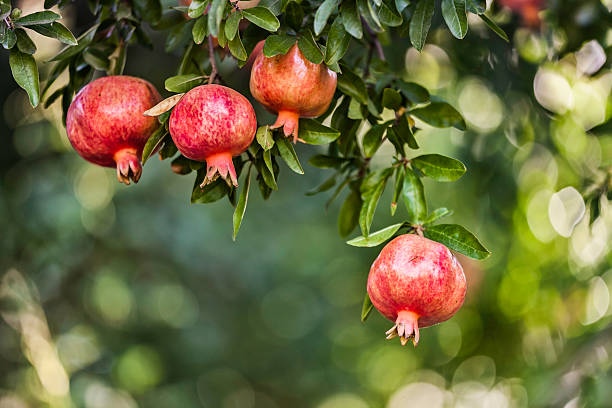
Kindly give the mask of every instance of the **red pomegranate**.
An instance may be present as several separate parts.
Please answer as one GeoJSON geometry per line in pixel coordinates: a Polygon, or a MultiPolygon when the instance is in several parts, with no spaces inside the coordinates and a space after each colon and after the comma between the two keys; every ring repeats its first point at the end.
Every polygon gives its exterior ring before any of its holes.
{"type": "Polygon", "coordinates": [[[239,155],[245,151],[253,140],[257,129],[257,122],[253,107],[245,97],[232,89],[218,85],[203,85],[192,89],[181,98],[174,108],[170,117],[169,128],[172,139],[180,152],[187,158],[198,161],[207,161],[207,172],[202,187],[220,176],[233,186],[238,186],[236,174],[231,157],[239,155]]]}
{"type": "Polygon", "coordinates": [[[466,279],[461,266],[449,249],[441,244],[415,234],[408,234],[397,237],[384,247],[370,269],[367,285],[367,290],[374,307],[384,316],[396,324],[386,333],[388,339],[399,336],[403,346],[412,336],[415,347],[419,340],[419,327],[427,327],[447,320],[454,315],[463,304],[466,291],[466,279]]]}
{"type": "Polygon", "coordinates": [[[108,76],[94,80],[79,91],[73,100],[68,110],[66,124],[68,137],[72,145],[81,156],[92,163],[107,167],[116,167],[118,180],[123,183],[130,184],[130,179],[137,183],[142,172],[140,160],[144,146],[151,135],[159,125],[157,118],[145,116],[142,113],[157,104],[162,99],[152,84],[142,79],[128,76],[108,76]]]}
{"type": "Polygon", "coordinates": [[[522,21],[525,26],[536,28],[540,26],[541,21],[539,17],[539,12],[544,6],[544,0],[501,0],[500,5],[510,8],[514,12],[521,15],[522,21]]]}
{"type": "Polygon", "coordinates": [[[324,64],[315,64],[305,59],[296,43],[285,55],[279,55],[268,58],[261,53],[255,60],[251,71],[250,84],[252,96],[269,110],[278,113],[277,121],[270,128],[283,127],[285,136],[293,135],[293,142],[299,141],[298,134],[299,117],[312,118],[320,116],[327,110],[332,100],[336,88],[337,80],[336,73],[331,70],[324,64]]]}

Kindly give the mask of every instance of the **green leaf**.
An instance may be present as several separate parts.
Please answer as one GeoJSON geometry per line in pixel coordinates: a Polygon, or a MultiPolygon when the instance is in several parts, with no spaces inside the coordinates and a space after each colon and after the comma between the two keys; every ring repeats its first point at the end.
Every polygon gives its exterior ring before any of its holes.
{"type": "Polygon", "coordinates": [[[263,152],[263,156],[265,168],[261,166],[260,173],[264,179],[265,183],[273,190],[279,190],[275,179],[272,161],[271,153],[270,149],[263,152]]]}
{"type": "Polygon", "coordinates": [[[150,157],[162,144],[169,133],[164,126],[160,126],[149,138],[146,143],[143,149],[141,161],[143,166],[150,157]]]}
{"type": "Polygon", "coordinates": [[[97,49],[91,47],[84,51],[82,55],[84,61],[92,67],[97,70],[104,71],[108,70],[110,66],[110,62],[108,57],[104,53],[97,49]]]}
{"type": "Polygon", "coordinates": [[[198,175],[194,184],[191,199],[191,204],[205,204],[214,202],[220,200],[229,193],[230,189],[227,184],[223,179],[219,178],[213,182],[204,186],[202,189],[200,185],[204,179],[207,170],[204,168],[198,171],[198,175]]]}
{"type": "Polygon", "coordinates": [[[367,104],[368,96],[366,88],[362,78],[353,72],[349,67],[344,64],[341,64],[342,74],[338,75],[337,82],[338,89],[345,94],[357,100],[364,105],[367,104]]]}
{"type": "Polygon", "coordinates": [[[406,114],[397,117],[393,128],[401,142],[407,144],[412,149],[418,149],[419,147],[409,123],[406,114]]]}
{"type": "Polygon", "coordinates": [[[323,61],[324,57],[323,53],[316,42],[310,30],[306,30],[298,37],[298,46],[304,57],[311,62],[315,64],[319,64],[323,61]]]}
{"type": "Polygon", "coordinates": [[[423,185],[419,177],[411,170],[407,169],[405,174],[402,195],[408,212],[409,222],[412,224],[420,224],[427,218],[427,206],[425,198],[423,185]]]}
{"type": "Polygon", "coordinates": [[[258,127],[256,134],[256,138],[260,146],[265,150],[270,150],[274,145],[274,141],[273,134],[268,125],[258,127]]]}
{"type": "Polygon", "coordinates": [[[378,124],[371,127],[366,133],[363,138],[363,148],[365,157],[369,158],[373,156],[376,152],[382,143],[383,139],[382,139],[388,127],[388,122],[383,124],[378,124]]]}
{"type": "MultiPolygon", "coordinates": [[[[174,156],[178,151],[178,150],[172,139],[170,138],[171,139],[167,139],[162,147],[159,152],[159,155],[161,160],[165,160],[174,156]]],[[[204,178],[203,176],[198,185],[202,183],[202,182],[204,178]]]]}
{"type": "Polygon", "coordinates": [[[454,36],[459,39],[463,39],[467,33],[468,29],[468,26],[465,0],[442,0],[441,8],[443,17],[449,29],[454,36]]]}
{"type": "Polygon", "coordinates": [[[221,48],[225,48],[226,47],[228,42],[226,36],[225,38],[225,33],[224,29],[225,25],[225,21],[222,21],[219,27],[219,33],[217,37],[218,46],[221,48]]]}
{"type": "Polygon", "coordinates": [[[357,7],[356,0],[343,0],[342,5],[340,13],[344,27],[349,34],[358,39],[361,39],[363,36],[363,32],[362,25],[359,13],[357,7]]]}
{"type": "Polygon", "coordinates": [[[396,10],[394,5],[385,1],[383,1],[378,8],[378,16],[382,24],[386,25],[390,27],[396,27],[401,25],[403,21],[402,16],[396,10]]]}
{"type": "Polygon", "coordinates": [[[465,132],[466,128],[466,124],[461,114],[453,107],[449,104],[444,102],[434,102],[424,107],[415,109],[410,111],[410,114],[415,116],[430,125],[439,128],[454,127],[465,132]]]}
{"type": "Polygon", "coordinates": [[[165,89],[171,92],[184,93],[201,84],[205,77],[197,74],[188,74],[184,75],[180,75],[168,78],[165,81],[165,89]]]}
{"type": "Polygon", "coordinates": [[[297,38],[295,37],[283,34],[278,35],[274,35],[268,36],[264,44],[263,50],[264,56],[268,57],[272,57],[278,55],[282,55],[286,54],[293,45],[295,45],[297,38]]]}
{"type": "Polygon", "coordinates": [[[22,17],[15,20],[13,24],[20,26],[26,26],[51,23],[61,18],[59,14],[47,10],[33,13],[22,17]]]}
{"type": "Polygon", "coordinates": [[[12,49],[17,42],[17,37],[14,31],[5,26],[0,22],[1,27],[0,28],[0,43],[2,43],[3,48],[8,49],[12,49]]]}
{"type": "Polygon", "coordinates": [[[252,166],[249,166],[245,180],[233,215],[233,240],[235,241],[245,213],[248,200],[248,196],[250,188],[250,183],[252,166]]]}
{"type": "Polygon", "coordinates": [[[446,246],[450,249],[472,258],[480,260],[487,258],[490,253],[478,240],[474,235],[462,226],[454,224],[441,224],[428,227],[424,230],[424,236],[446,246]]]}
{"type": "Polygon", "coordinates": [[[27,54],[34,54],[36,51],[36,47],[34,43],[22,28],[15,29],[16,41],[17,46],[20,51],[27,54]]]}
{"type": "Polygon", "coordinates": [[[509,39],[507,35],[495,22],[485,15],[483,14],[479,14],[479,17],[485,22],[487,26],[501,38],[507,42],[509,42],[509,39]]]}
{"type": "Polygon", "coordinates": [[[429,154],[416,157],[411,160],[413,165],[426,176],[442,182],[449,182],[458,180],[466,171],[465,165],[461,162],[452,158],[437,154],[429,154]]]}
{"type": "Polygon", "coordinates": [[[398,155],[405,156],[405,146],[404,148],[405,143],[403,139],[398,135],[397,130],[395,125],[394,125],[387,130],[387,134],[386,136],[388,140],[392,143],[398,155]]]}
{"type": "Polygon", "coordinates": [[[346,162],[347,159],[340,157],[319,154],[312,156],[309,160],[309,164],[314,167],[321,168],[339,168],[342,164],[346,162]]]}
{"type": "Polygon", "coordinates": [[[375,232],[370,234],[368,237],[360,236],[353,239],[347,242],[349,245],[357,247],[374,247],[379,245],[391,238],[404,224],[403,223],[399,223],[387,227],[375,232]]]}
{"type": "Polygon", "coordinates": [[[435,0],[418,0],[416,8],[410,22],[409,33],[411,42],[416,49],[420,51],[423,49],[431,25],[431,21],[434,13],[435,0]]]}
{"type": "Polygon", "coordinates": [[[281,156],[290,169],[299,174],[305,174],[300,163],[297,155],[293,147],[289,141],[285,138],[281,136],[276,140],[276,144],[279,150],[281,156]]]}
{"type": "Polygon", "coordinates": [[[395,0],[395,5],[398,12],[401,13],[410,5],[410,0],[395,0]]]}
{"type": "Polygon", "coordinates": [[[333,175],[328,178],[324,182],[314,189],[309,191],[304,195],[308,196],[312,196],[317,194],[328,190],[332,188],[336,183],[337,174],[331,174],[333,175]]]}
{"type": "Polygon", "coordinates": [[[189,4],[187,14],[189,17],[193,19],[198,18],[203,15],[204,12],[209,4],[208,1],[204,1],[194,0],[189,4]]]}
{"type": "Polygon", "coordinates": [[[280,23],[276,16],[268,9],[262,6],[258,6],[248,9],[242,10],[243,16],[248,20],[254,24],[268,31],[272,32],[276,32],[280,26],[280,23]]]}
{"type": "Polygon", "coordinates": [[[385,176],[371,189],[365,194],[362,193],[363,204],[362,205],[359,217],[359,223],[362,233],[366,237],[368,237],[374,214],[378,205],[378,203],[383,192],[390,174],[387,172],[385,176]]]}
{"type": "Polygon", "coordinates": [[[12,74],[17,84],[27,92],[31,104],[34,108],[38,105],[40,98],[39,78],[37,65],[34,59],[31,55],[21,52],[16,47],[10,50],[9,61],[12,74]]]}
{"type": "Polygon", "coordinates": [[[370,28],[375,32],[383,32],[379,18],[374,9],[370,0],[357,0],[357,6],[360,14],[370,28]]]}
{"type": "Polygon", "coordinates": [[[452,215],[453,211],[443,207],[435,209],[433,212],[432,211],[429,215],[424,221],[423,224],[426,225],[430,224],[436,221],[441,218],[452,215]]]}
{"type": "Polygon", "coordinates": [[[77,41],[71,32],[65,26],[58,22],[54,22],[49,24],[44,24],[29,26],[27,28],[37,32],[42,35],[52,38],[56,39],[65,44],[74,46],[77,45],[77,41]]]}
{"type": "Polygon", "coordinates": [[[322,145],[331,143],[340,137],[340,132],[334,129],[325,126],[313,119],[300,119],[299,124],[299,136],[305,143],[313,145],[322,145]]]}
{"type": "Polygon", "coordinates": [[[360,210],[362,205],[362,201],[359,192],[352,190],[345,200],[339,212],[338,227],[339,235],[343,238],[347,237],[355,228],[358,224],[360,210]]]}
{"type": "Polygon", "coordinates": [[[213,0],[207,14],[208,18],[208,22],[207,22],[209,33],[214,36],[219,37],[219,31],[225,8],[226,2],[228,0],[213,0]]]}
{"type": "Polygon", "coordinates": [[[242,61],[247,61],[248,55],[241,40],[240,35],[235,35],[233,40],[228,43],[231,54],[239,60],[242,61]]]}
{"type": "Polygon", "coordinates": [[[417,105],[429,102],[430,98],[430,95],[427,89],[415,83],[407,82],[400,80],[397,85],[402,94],[413,104],[417,105]]]}
{"type": "Polygon", "coordinates": [[[208,18],[205,16],[200,16],[196,21],[192,29],[192,33],[193,41],[197,44],[202,44],[208,32],[208,18]]]}
{"type": "Polygon", "coordinates": [[[361,317],[361,321],[364,322],[366,321],[373,308],[373,305],[371,301],[367,292],[367,290],[365,296],[364,301],[362,307],[361,317]]]}
{"type": "MultiPolygon", "coordinates": [[[[81,35],[77,40],[77,44],[72,46],[70,45],[62,50],[49,61],[57,61],[65,59],[73,56],[81,52],[90,44],[94,37],[96,32],[99,25],[96,24],[81,35]]],[[[30,28],[36,31],[41,26],[32,26],[30,28]]]]}
{"type": "Polygon", "coordinates": [[[315,14],[314,21],[314,31],[317,36],[321,34],[326,25],[328,20],[331,15],[337,8],[341,0],[325,0],[318,8],[315,14]]]}
{"type": "Polygon", "coordinates": [[[383,107],[394,110],[398,110],[401,106],[402,102],[402,97],[400,93],[394,89],[390,88],[386,88],[383,90],[382,103],[383,107]]]}
{"type": "Polygon", "coordinates": [[[468,11],[472,13],[481,15],[481,14],[485,13],[486,9],[486,0],[468,0],[466,1],[467,9],[468,11]]]}
{"type": "Polygon", "coordinates": [[[399,166],[395,172],[395,181],[394,192],[390,208],[391,210],[391,215],[394,216],[397,208],[397,203],[402,193],[405,175],[405,169],[403,166],[399,166]]]}
{"type": "Polygon", "coordinates": [[[336,63],[344,56],[347,51],[350,44],[351,38],[346,31],[342,23],[342,19],[338,16],[333,22],[329,31],[325,51],[325,64],[330,65],[336,63]]]}
{"type": "Polygon", "coordinates": [[[231,13],[225,24],[224,31],[226,37],[229,41],[233,40],[236,35],[238,31],[240,21],[242,18],[242,12],[239,10],[234,11],[236,12],[231,13]]]}

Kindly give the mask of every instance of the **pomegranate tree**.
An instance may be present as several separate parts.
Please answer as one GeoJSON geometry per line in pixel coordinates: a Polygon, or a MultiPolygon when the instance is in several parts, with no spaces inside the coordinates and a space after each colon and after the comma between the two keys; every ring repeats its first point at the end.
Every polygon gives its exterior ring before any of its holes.
{"type": "Polygon", "coordinates": [[[131,180],[137,183],[141,176],[142,170],[140,161],[144,145],[160,124],[156,118],[146,116],[142,114],[161,100],[160,95],[152,84],[142,79],[128,76],[108,76],[94,80],[79,91],[70,105],[67,115],[66,124],[68,137],[72,145],[81,156],[92,163],[107,167],[116,167],[118,181],[129,185],[131,180]]]}
{"type": "Polygon", "coordinates": [[[198,161],[206,161],[207,171],[202,187],[220,176],[230,184],[237,186],[237,178],[232,158],[244,152],[253,140],[257,129],[257,123],[255,113],[251,104],[243,95],[227,87],[212,84],[199,86],[186,93],[175,106],[170,117],[169,130],[172,138],[179,151],[187,158],[198,161]]]}
{"type": "Polygon", "coordinates": [[[283,127],[284,135],[288,137],[292,135],[295,143],[298,139],[299,117],[314,118],[323,114],[330,105],[336,88],[337,80],[336,73],[327,67],[324,63],[314,64],[304,57],[297,44],[294,44],[286,54],[272,57],[266,57],[263,52],[258,55],[253,64],[250,80],[250,90],[255,99],[271,111],[279,114],[271,129],[283,127]]]}
{"type": "Polygon", "coordinates": [[[414,234],[405,234],[397,237],[384,247],[371,267],[367,283],[367,291],[374,307],[384,316],[396,324],[386,333],[388,339],[399,336],[403,346],[412,336],[415,347],[419,340],[419,327],[427,327],[447,320],[453,316],[463,304],[466,291],[466,280],[461,266],[449,249],[444,245],[414,234]]]}

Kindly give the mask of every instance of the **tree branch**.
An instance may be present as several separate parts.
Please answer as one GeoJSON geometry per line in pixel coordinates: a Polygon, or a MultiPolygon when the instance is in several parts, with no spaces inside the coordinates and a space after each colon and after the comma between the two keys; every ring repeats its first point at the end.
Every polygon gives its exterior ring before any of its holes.
{"type": "Polygon", "coordinates": [[[216,64],[214,47],[212,37],[211,35],[208,35],[208,46],[209,58],[211,66],[211,73],[208,80],[208,84],[213,84],[218,74],[217,66],[216,64]]]}

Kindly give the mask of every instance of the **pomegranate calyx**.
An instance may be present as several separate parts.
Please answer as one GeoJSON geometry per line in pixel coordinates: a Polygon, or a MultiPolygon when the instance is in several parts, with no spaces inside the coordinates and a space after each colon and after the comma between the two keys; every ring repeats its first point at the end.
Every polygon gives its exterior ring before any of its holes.
{"type": "Polygon", "coordinates": [[[219,153],[208,157],[206,160],[207,168],[207,172],[203,182],[200,186],[202,189],[206,185],[215,181],[220,176],[226,181],[229,186],[237,187],[238,185],[237,176],[233,165],[232,156],[230,153],[219,153]]]}
{"type": "Polygon", "coordinates": [[[278,116],[274,124],[269,127],[272,129],[283,127],[283,132],[286,138],[293,135],[293,142],[294,144],[298,141],[305,143],[306,142],[298,137],[299,119],[299,113],[294,112],[290,111],[282,110],[278,112],[278,116]]]}
{"type": "Polygon", "coordinates": [[[391,339],[399,336],[402,346],[405,346],[410,338],[412,338],[413,345],[416,347],[419,341],[419,333],[418,320],[419,316],[415,313],[410,311],[403,310],[399,312],[394,326],[386,332],[386,339],[391,339]]]}
{"type": "Polygon", "coordinates": [[[135,183],[139,182],[142,172],[142,167],[136,149],[132,148],[125,148],[118,151],[114,154],[114,159],[117,165],[117,177],[120,182],[129,185],[130,183],[130,179],[135,183]]]}

